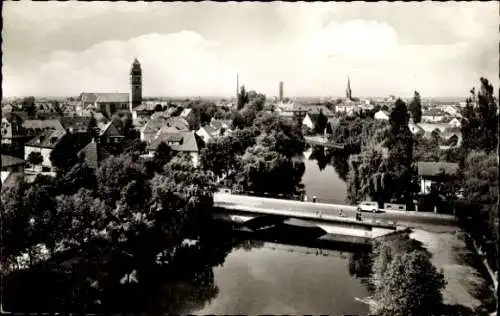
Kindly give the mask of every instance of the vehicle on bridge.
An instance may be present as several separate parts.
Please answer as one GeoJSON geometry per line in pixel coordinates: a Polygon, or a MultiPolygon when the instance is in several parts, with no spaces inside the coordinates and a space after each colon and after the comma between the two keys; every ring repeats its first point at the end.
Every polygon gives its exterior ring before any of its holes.
{"type": "Polygon", "coordinates": [[[375,213],[378,212],[379,208],[378,209],[378,204],[377,202],[365,201],[358,204],[357,209],[358,212],[371,212],[375,213]]]}

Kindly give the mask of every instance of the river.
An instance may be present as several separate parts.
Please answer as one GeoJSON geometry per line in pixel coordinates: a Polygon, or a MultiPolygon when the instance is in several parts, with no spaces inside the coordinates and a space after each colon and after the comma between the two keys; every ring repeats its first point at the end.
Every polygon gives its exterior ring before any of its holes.
{"type": "Polygon", "coordinates": [[[219,294],[216,298],[201,309],[192,312],[196,314],[247,314],[251,315],[260,314],[324,314],[334,315],[359,314],[368,314],[368,309],[365,304],[355,301],[355,297],[363,298],[368,295],[367,291],[360,281],[350,276],[348,270],[348,259],[333,255],[317,255],[313,249],[307,248],[312,252],[308,254],[303,250],[276,246],[270,246],[252,250],[236,249],[229,254],[223,266],[214,269],[215,281],[219,289],[219,294]]]}
{"type": "Polygon", "coordinates": [[[346,170],[340,170],[343,168],[345,169],[346,165],[345,158],[339,156],[335,157],[331,154],[326,154],[323,152],[323,148],[310,148],[303,153],[303,161],[305,165],[305,172],[302,178],[302,181],[305,186],[305,190],[308,197],[316,196],[319,202],[338,204],[345,204],[346,188],[347,190],[346,184],[339,173],[346,173],[346,170]]]}
{"type": "MultiPolygon", "coordinates": [[[[4,299],[4,309],[8,311],[47,312],[53,311],[92,312],[130,312],[200,314],[324,314],[335,315],[368,313],[368,307],[356,299],[368,297],[368,291],[361,281],[352,275],[356,258],[366,255],[366,250],[361,251],[352,247],[341,250],[335,247],[328,250],[313,247],[289,246],[279,242],[275,243],[247,240],[233,242],[232,233],[222,233],[217,229],[211,229],[208,238],[197,243],[184,245],[178,252],[177,259],[166,268],[147,268],[138,274],[139,283],[99,292],[95,292],[86,281],[77,281],[74,277],[63,276],[59,273],[38,271],[14,273],[7,278],[4,287],[7,295],[4,299]]],[[[334,161],[316,148],[305,153],[303,158],[306,168],[303,181],[308,196],[316,195],[320,202],[343,203],[346,192],[346,185],[342,179],[346,173],[346,163],[341,159],[334,161]]]]}

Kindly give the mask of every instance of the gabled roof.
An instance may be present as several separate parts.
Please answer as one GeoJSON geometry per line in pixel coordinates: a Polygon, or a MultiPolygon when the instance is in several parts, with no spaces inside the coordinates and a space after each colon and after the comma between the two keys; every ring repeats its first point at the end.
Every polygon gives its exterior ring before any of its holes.
{"type": "Polygon", "coordinates": [[[118,130],[116,126],[114,125],[112,121],[111,121],[106,124],[100,123],[97,124],[100,131],[99,136],[114,137],[124,137],[118,130]]]}
{"type": "Polygon", "coordinates": [[[185,118],[189,116],[189,115],[192,111],[192,109],[190,108],[186,108],[183,110],[182,111],[180,115],[183,118],[185,118]]]}
{"type": "Polygon", "coordinates": [[[442,162],[423,162],[419,161],[417,164],[418,176],[436,176],[440,174],[443,169],[446,175],[455,175],[457,172],[459,167],[458,163],[442,162]]]}
{"type": "Polygon", "coordinates": [[[90,168],[97,169],[102,161],[112,155],[106,151],[102,146],[94,141],[92,141],[77,153],[79,155],[83,154],[84,158],[83,158],[86,163],[90,168]]]}
{"type": "Polygon", "coordinates": [[[22,165],[26,164],[24,160],[13,156],[1,154],[1,166],[2,168],[6,168],[14,166],[22,165]]]}
{"type": "Polygon", "coordinates": [[[204,144],[203,140],[193,131],[181,131],[177,133],[167,133],[158,135],[152,143],[148,147],[149,150],[156,150],[160,143],[163,142],[168,144],[170,142],[176,142],[173,144],[168,145],[175,151],[182,152],[199,152],[204,144]]]}
{"type": "Polygon", "coordinates": [[[231,120],[213,119],[212,119],[210,123],[210,127],[211,126],[216,129],[225,128],[230,128],[232,124],[231,120]]]}
{"type": "Polygon", "coordinates": [[[109,102],[124,103],[129,102],[129,94],[127,93],[118,93],[114,92],[110,93],[88,93],[84,92],[80,94],[80,100],[84,102],[92,102],[90,103],[98,102],[109,102]]]}
{"type": "Polygon", "coordinates": [[[208,125],[206,125],[199,128],[201,129],[199,130],[203,129],[210,135],[215,135],[217,132],[217,130],[208,125]]]}
{"type": "Polygon", "coordinates": [[[74,116],[76,117],[64,117],[60,118],[60,122],[62,126],[66,129],[68,129],[72,128],[76,130],[87,130],[91,119],[90,117],[78,116],[74,116]]]}
{"type": "Polygon", "coordinates": [[[57,129],[59,130],[48,130],[44,131],[26,144],[27,146],[47,148],[55,148],[55,147],[62,139],[66,134],[65,130],[57,129]]]}
{"type": "Polygon", "coordinates": [[[160,130],[162,126],[166,125],[166,118],[159,117],[161,118],[154,118],[148,121],[143,127],[141,131],[141,132],[146,133],[156,133],[160,130]]]}
{"type": "Polygon", "coordinates": [[[168,134],[177,133],[181,130],[173,126],[163,125],[158,132],[158,135],[163,134],[168,134]]]}
{"type": "Polygon", "coordinates": [[[103,113],[99,112],[95,112],[93,115],[97,122],[104,122],[104,123],[108,122],[108,119],[107,118],[103,113]]]}
{"type": "Polygon", "coordinates": [[[189,130],[189,123],[184,118],[180,117],[170,117],[172,118],[168,118],[166,122],[167,125],[170,126],[174,127],[180,130],[189,130]]]}
{"type": "Polygon", "coordinates": [[[23,122],[22,126],[27,129],[47,129],[64,130],[64,128],[60,120],[27,120],[23,122]]]}

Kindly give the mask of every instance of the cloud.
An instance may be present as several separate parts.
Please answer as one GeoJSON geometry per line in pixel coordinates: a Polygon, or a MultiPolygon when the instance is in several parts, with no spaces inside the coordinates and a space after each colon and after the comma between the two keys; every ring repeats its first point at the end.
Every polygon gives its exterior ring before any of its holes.
{"type": "Polygon", "coordinates": [[[185,93],[197,93],[201,95],[213,95],[234,93],[236,69],[219,58],[217,52],[218,43],[204,38],[195,32],[185,31],[179,33],[167,34],[150,34],[141,36],[125,41],[106,41],[93,46],[86,50],[77,52],[69,51],[56,51],[51,53],[47,60],[34,69],[29,70],[22,74],[12,74],[7,67],[4,74],[10,79],[4,82],[4,91],[13,94],[57,95],[74,95],[84,91],[129,91],[129,72],[132,61],[136,57],[140,60],[143,70],[143,90],[145,95],[177,95],[185,93]]]}
{"type": "Polygon", "coordinates": [[[118,5],[62,3],[47,8],[40,5],[9,5],[6,16],[7,35],[4,44],[3,90],[5,95],[73,95],[84,91],[129,91],[128,72],[133,58],[138,57],[142,63],[144,75],[144,94],[168,96],[185,95],[234,95],[236,72],[245,86],[273,97],[278,93],[278,81],[285,81],[285,95],[343,96],[348,74],[355,96],[382,96],[390,94],[410,97],[415,89],[423,96],[462,96],[483,76],[496,83],[498,72],[498,41],[494,39],[500,19],[489,13],[490,5],[429,4],[416,7],[404,4],[382,4],[364,5],[329,3],[274,3],[264,4],[230,5],[225,7],[214,3],[165,5],[155,4],[154,10],[146,6],[122,3],[118,5]]]}

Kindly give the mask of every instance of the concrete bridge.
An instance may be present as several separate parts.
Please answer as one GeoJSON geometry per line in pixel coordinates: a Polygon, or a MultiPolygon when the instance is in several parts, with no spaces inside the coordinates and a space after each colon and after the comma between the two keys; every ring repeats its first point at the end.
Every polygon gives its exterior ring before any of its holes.
{"type": "Polygon", "coordinates": [[[361,243],[390,234],[407,227],[409,223],[439,225],[456,225],[456,217],[449,215],[405,211],[383,210],[377,213],[363,213],[361,221],[356,220],[356,206],[308,202],[249,196],[225,193],[216,193],[214,196],[215,216],[241,224],[250,229],[257,229],[279,224],[294,225],[290,220],[295,219],[308,223],[325,231],[327,235],[320,238],[327,240],[361,243]],[[345,215],[339,216],[340,209],[345,215]]]}

